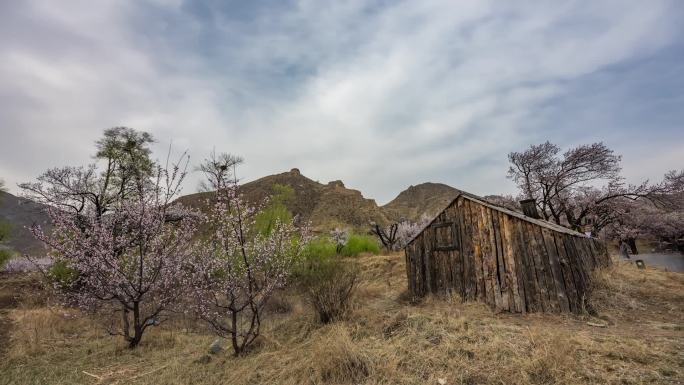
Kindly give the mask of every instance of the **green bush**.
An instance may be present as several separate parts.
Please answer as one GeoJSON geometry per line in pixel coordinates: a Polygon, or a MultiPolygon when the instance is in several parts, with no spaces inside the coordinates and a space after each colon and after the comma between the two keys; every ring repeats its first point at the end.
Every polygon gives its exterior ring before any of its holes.
{"type": "Polygon", "coordinates": [[[335,257],[323,257],[318,259],[307,260],[306,268],[300,271],[299,279],[305,295],[313,306],[321,323],[329,323],[335,321],[343,317],[349,309],[358,281],[358,270],[350,260],[343,261],[335,257]]]}
{"type": "Polygon", "coordinates": [[[70,267],[63,261],[56,261],[48,270],[48,277],[61,288],[66,289],[73,286],[76,281],[78,277],[78,271],[70,267]]]}
{"type": "Polygon", "coordinates": [[[298,286],[309,274],[314,265],[322,261],[330,260],[336,256],[336,249],[334,244],[326,237],[319,237],[311,240],[305,245],[299,258],[295,263],[295,265],[292,271],[292,278],[298,286]]]}
{"type": "Polygon", "coordinates": [[[348,239],[346,244],[341,250],[341,254],[344,256],[355,256],[361,253],[366,252],[374,254],[378,254],[380,252],[380,248],[375,238],[368,235],[351,234],[348,239]]]}
{"type": "Polygon", "coordinates": [[[329,323],[341,318],[349,309],[354,292],[358,282],[358,270],[353,261],[340,259],[337,255],[337,248],[335,243],[327,237],[320,237],[312,240],[305,246],[301,259],[293,272],[292,278],[295,285],[309,301],[315,310],[320,321],[324,323],[329,323]]]}
{"type": "Polygon", "coordinates": [[[305,261],[325,259],[334,257],[336,254],[336,245],[329,238],[325,237],[318,237],[310,241],[305,247],[303,251],[303,257],[305,261]]]}
{"type": "Polygon", "coordinates": [[[10,250],[6,249],[0,249],[0,270],[2,270],[7,262],[12,258],[13,254],[14,253],[10,250]]]}

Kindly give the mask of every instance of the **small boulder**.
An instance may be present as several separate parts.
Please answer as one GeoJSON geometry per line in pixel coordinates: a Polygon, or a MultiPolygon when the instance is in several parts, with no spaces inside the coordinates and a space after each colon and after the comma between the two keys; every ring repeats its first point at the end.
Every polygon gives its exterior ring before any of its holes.
{"type": "Polygon", "coordinates": [[[220,342],[220,339],[217,338],[217,339],[213,341],[208,350],[210,354],[218,354],[222,349],[220,342]]]}
{"type": "Polygon", "coordinates": [[[210,362],[211,361],[211,357],[208,355],[206,354],[194,361],[194,363],[202,364],[206,364],[210,362]]]}

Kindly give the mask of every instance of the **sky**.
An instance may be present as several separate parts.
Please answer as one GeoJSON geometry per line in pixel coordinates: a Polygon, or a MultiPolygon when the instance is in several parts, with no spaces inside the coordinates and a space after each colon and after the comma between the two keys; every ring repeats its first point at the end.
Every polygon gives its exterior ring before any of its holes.
{"type": "MultiPolygon", "coordinates": [[[[667,170],[684,167],[684,1],[441,1],[230,1],[134,0],[62,1],[4,0],[0,2],[0,175],[11,192],[18,193],[17,183],[31,181],[47,168],[93,163],[94,143],[107,127],[126,126],[149,132],[156,138],[154,157],[164,159],[170,146],[175,154],[187,150],[196,165],[211,151],[237,153],[246,159],[237,174],[246,181],[296,168],[310,178],[324,183],[338,179],[382,205],[409,186],[429,181],[445,183],[476,194],[515,194],[515,185],[506,178],[507,154],[548,140],[565,148],[602,140],[621,156],[626,181],[659,180],[667,170]]],[[[201,176],[193,172],[185,182],[184,193],[195,193],[201,176]]]]}

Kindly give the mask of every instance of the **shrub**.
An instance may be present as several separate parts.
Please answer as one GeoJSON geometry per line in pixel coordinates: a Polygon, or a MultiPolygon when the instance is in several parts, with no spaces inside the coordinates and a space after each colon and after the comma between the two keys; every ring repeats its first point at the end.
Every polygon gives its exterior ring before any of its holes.
{"type": "Polygon", "coordinates": [[[4,268],[7,262],[12,258],[13,254],[11,250],[5,249],[0,249],[0,271],[4,268]]]}
{"type": "Polygon", "coordinates": [[[300,272],[300,278],[305,294],[315,309],[322,323],[329,323],[339,319],[346,313],[350,306],[353,295],[358,282],[358,275],[357,268],[349,261],[344,262],[337,258],[332,257],[308,260],[305,269],[300,272]]]}
{"type": "Polygon", "coordinates": [[[325,259],[334,257],[337,253],[336,249],[336,245],[330,239],[326,237],[317,237],[319,238],[312,239],[306,246],[303,251],[303,257],[305,261],[325,259]]]}
{"type": "Polygon", "coordinates": [[[302,287],[308,279],[313,270],[321,263],[327,262],[336,256],[336,246],[326,237],[317,237],[309,241],[303,249],[300,259],[297,261],[292,270],[292,279],[296,286],[302,287]]]}
{"type": "Polygon", "coordinates": [[[341,249],[341,254],[344,256],[355,256],[363,252],[368,252],[374,254],[378,254],[380,250],[379,245],[373,237],[367,235],[351,234],[348,238],[346,245],[341,249]]]}
{"type": "Polygon", "coordinates": [[[75,284],[78,277],[78,272],[74,269],[68,266],[66,262],[62,261],[57,261],[49,267],[47,275],[50,280],[58,287],[65,290],[72,287],[75,284]]]}

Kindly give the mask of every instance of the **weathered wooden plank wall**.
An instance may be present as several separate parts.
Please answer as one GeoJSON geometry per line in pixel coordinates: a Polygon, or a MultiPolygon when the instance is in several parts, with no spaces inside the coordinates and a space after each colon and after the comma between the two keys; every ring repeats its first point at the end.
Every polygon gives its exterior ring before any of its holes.
{"type": "Polygon", "coordinates": [[[441,293],[452,292],[460,295],[463,300],[485,302],[496,310],[522,313],[531,312],[581,312],[586,297],[592,270],[610,263],[606,247],[602,242],[565,231],[559,231],[491,207],[474,200],[461,196],[441,213],[432,223],[405,248],[409,292],[413,296],[423,296],[429,293],[441,293]]]}

